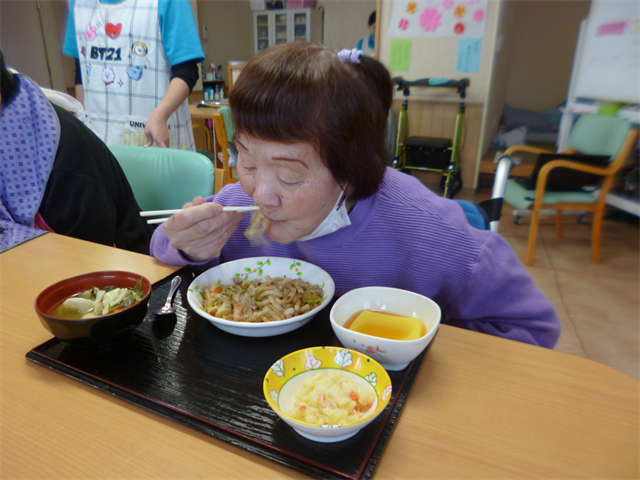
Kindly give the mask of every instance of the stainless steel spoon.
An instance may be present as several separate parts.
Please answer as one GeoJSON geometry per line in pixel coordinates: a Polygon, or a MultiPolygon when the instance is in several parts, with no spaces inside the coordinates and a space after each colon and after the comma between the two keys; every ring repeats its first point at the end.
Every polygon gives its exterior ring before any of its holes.
{"type": "Polygon", "coordinates": [[[162,308],[152,312],[158,315],[172,314],[175,313],[175,309],[172,305],[172,300],[175,293],[177,289],[181,282],[181,276],[175,276],[172,280],[169,293],[165,304],[162,308]]]}

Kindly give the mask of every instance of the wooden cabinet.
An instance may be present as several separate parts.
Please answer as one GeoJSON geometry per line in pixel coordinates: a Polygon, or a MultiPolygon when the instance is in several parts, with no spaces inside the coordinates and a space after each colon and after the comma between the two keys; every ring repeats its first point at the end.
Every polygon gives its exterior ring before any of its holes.
{"type": "Polygon", "coordinates": [[[301,9],[287,10],[284,9],[280,10],[253,11],[254,23],[254,49],[256,54],[268,47],[282,43],[297,41],[311,41],[311,9],[301,9]]]}

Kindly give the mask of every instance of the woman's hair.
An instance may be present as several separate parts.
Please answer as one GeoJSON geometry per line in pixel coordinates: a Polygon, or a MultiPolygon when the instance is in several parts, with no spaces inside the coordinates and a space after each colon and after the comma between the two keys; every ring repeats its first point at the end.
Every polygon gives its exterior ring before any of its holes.
{"type": "Polygon", "coordinates": [[[242,134],[265,140],[287,143],[306,142],[315,147],[325,165],[340,184],[347,182],[355,188],[349,199],[359,200],[373,195],[381,184],[388,161],[385,132],[392,96],[393,85],[389,72],[380,62],[363,55],[359,59],[360,63],[343,62],[336,53],[322,46],[304,42],[292,42],[268,48],[248,62],[229,96],[236,136],[242,134]]]}
{"type": "Polygon", "coordinates": [[[2,106],[5,106],[9,104],[17,93],[19,86],[19,82],[16,76],[15,76],[7,69],[2,51],[0,51],[0,93],[2,106]]]}

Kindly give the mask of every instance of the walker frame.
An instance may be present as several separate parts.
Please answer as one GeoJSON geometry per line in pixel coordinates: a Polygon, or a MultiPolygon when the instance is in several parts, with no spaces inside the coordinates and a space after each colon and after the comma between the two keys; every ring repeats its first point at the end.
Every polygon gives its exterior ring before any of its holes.
{"type": "Polygon", "coordinates": [[[464,122],[466,90],[469,86],[470,82],[468,78],[458,80],[438,78],[433,77],[411,81],[405,80],[401,77],[396,77],[392,80],[397,86],[397,91],[403,91],[404,99],[399,113],[395,156],[392,162],[392,168],[410,173],[413,170],[441,173],[440,187],[444,193],[444,198],[451,198],[462,189],[460,152],[462,147],[462,131],[464,122]],[[449,146],[450,157],[447,169],[408,165],[406,159],[406,148],[404,143],[408,138],[408,99],[411,87],[430,88],[455,88],[461,100],[457,111],[451,148],[449,146]]]}

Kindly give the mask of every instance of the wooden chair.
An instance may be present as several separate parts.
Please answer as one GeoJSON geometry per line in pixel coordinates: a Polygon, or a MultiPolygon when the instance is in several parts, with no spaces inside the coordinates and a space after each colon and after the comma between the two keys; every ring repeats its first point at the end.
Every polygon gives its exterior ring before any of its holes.
{"type": "Polygon", "coordinates": [[[229,85],[228,89],[230,93],[241,72],[245,65],[243,64],[241,65],[229,65],[228,68],[228,75],[229,79],[228,80],[229,85]]]}
{"type": "Polygon", "coordinates": [[[213,153],[213,139],[211,130],[209,129],[207,125],[200,123],[192,123],[196,148],[196,151],[205,150],[213,153]]]}
{"type": "Polygon", "coordinates": [[[206,124],[193,123],[194,137],[196,144],[196,151],[210,159],[214,167],[215,175],[213,194],[217,194],[220,189],[229,182],[229,175],[228,170],[216,156],[216,149],[213,140],[213,134],[206,124]]]}
{"type": "MultiPolygon", "coordinates": [[[[611,160],[607,167],[598,167],[570,160],[560,159],[550,161],[541,168],[537,178],[535,190],[527,190],[514,180],[507,180],[504,200],[518,209],[532,208],[532,215],[529,233],[525,264],[529,266],[533,263],[534,253],[538,235],[541,210],[556,210],[556,227],[558,238],[563,237],[562,210],[576,210],[593,212],[591,240],[593,263],[600,263],[601,259],[600,249],[602,224],[605,207],[605,201],[617,173],[624,165],[636,146],[638,137],[638,130],[627,121],[620,118],[608,117],[597,115],[582,115],[574,127],[569,138],[569,149],[562,153],[579,153],[587,155],[610,155],[611,160]],[[546,186],[549,173],[556,168],[564,168],[597,175],[602,177],[600,188],[597,194],[581,191],[546,191],[546,186]]],[[[517,151],[526,151],[534,153],[556,153],[524,145],[510,147],[505,153],[505,157],[517,151]]]]}
{"type": "Polygon", "coordinates": [[[229,159],[228,148],[229,146],[226,125],[222,113],[213,113],[213,119],[214,129],[217,142],[220,148],[223,159],[221,162],[219,158],[216,159],[216,180],[214,190],[216,192],[225,185],[231,183],[235,183],[239,180],[235,176],[233,170],[229,165],[229,159]],[[217,175],[219,169],[221,171],[221,175],[217,175]]]}

